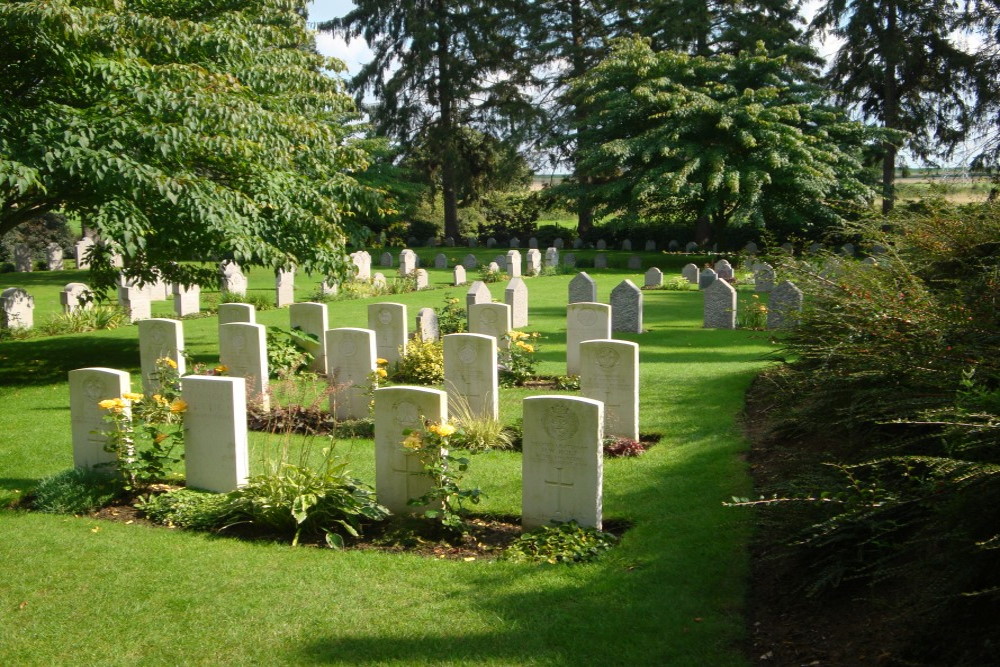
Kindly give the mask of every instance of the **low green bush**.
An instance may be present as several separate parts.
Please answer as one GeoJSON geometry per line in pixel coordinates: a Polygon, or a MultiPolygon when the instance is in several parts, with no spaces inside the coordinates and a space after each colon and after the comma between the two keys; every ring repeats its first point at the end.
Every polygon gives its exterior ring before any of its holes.
{"type": "Polygon", "coordinates": [[[391,375],[392,381],[399,383],[425,385],[440,385],[444,380],[443,345],[442,341],[425,341],[418,339],[412,339],[407,344],[407,354],[400,359],[391,375]]]}
{"type": "Polygon", "coordinates": [[[225,494],[214,493],[183,488],[165,493],[152,495],[140,499],[135,505],[149,520],[166,525],[202,531],[210,531],[220,529],[230,521],[230,498],[225,494]]]}
{"type": "Polygon", "coordinates": [[[124,491],[118,479],[108,473],[79,468],[72,468],[42,479],[32,492],[29,499],[31,507],[37,511],[49,513],[80,514],[90,512],[108,504],[124,495],[124,491]]]}
{"type": "Polygon", "coordinates": [[[554,525],[540,527],[521,536],[508,547],[504,555],[504,559],[516,562],[559,563],[576,563],[592,561],[613,547],[617,542],[617,538],[612,534],[590,528],[584,528],[572,521],[565,523],[553,522],[554,525]]]}

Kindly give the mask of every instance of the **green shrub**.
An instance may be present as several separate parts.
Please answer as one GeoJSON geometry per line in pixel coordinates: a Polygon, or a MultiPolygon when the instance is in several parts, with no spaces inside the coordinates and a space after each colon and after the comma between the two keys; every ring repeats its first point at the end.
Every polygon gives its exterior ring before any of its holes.
{"type": "Polygon", "coordinates": [[[102,507],[123,496],[123,489],[118,479],[108,473],[79,468],[72,468],[43,479],[33,491],[30,498],[30,506],[37,511],[49,513],[82,514],[102,507]]]}
{"type": "Polygon", "coordinates": [[[463,333],[467,331],[467,316],[466,307],[461,299],[445,294],[444,300],[445,304],[443,307],[436,309],[440,334],[443,335],[455,333],[463,333]]]}
{"type": "Polygon", "coordinates": [[[760,330],[766,329],[767,317],[768,309],[767,305],[761,302],[757,294],[752,294],[750,299],[742,301],[738,304],[737,323],[739,328],[743,329],[760,330]]]}
{"type": "Polygon", "coordinates": [[[493,283],[500,282],[506,279],[508,277],[499,269],[491,269],[490,265],[485,263],[479,267],[479,279],[485,283],[493,283]]]}
{"type": "Polygon", "coordinates": [[[521,536],[506,549],[504,558],[516,562],[575,563],[592,561],[611,548],[618,542],[614,535],[594,529],[581,527],[574,521],[563,523],[553,521],[553,525],[540,527],[521,536]]]}
{"type": "Polygon", "coordinates": [[[201,531],[218,530],[230,522],[230,498],[226,494],[212,493],[183,488],[161,494],[151,495],[137,502],[136,507],[152,521],[166,525],[201,531]]]}
{"type": "Polygon", "coordinates": [[[393,382],[408,384],[431,385],[439,385],[444,381],[443,345],[442,341],[425,341],[418,339],[408,340],[406,355],[401,358],[391,376],[393,382]]]}
{"type": "Polygon", "coordinates": [[[317,338],[298,329],[287,330],[280,327],[272,326],[267,328],[266,340],[268,363],[268,370],[271,377],[279,378],[295,374],[307,367],[313,360],[313,355],[302,348],[307,343],[318,343],[317,338]]]}
{"type": "Polygon", "coordinates": [[[40,333],[44,335],[57,335],[77,333],[108,329],[116,329],[130,324],[130,319],[127,312],[118,306],[104,305],[96,305],[89,309],[79,309],[71,313],[61,313],[49,317],[37,327],[40,333]]]}
{"type": "Polygon", "coordinates": [[[538,363],[537,353],[540,347],[537,341],[540,337],[539,332],[527,333],[513,330],[504,335],[508,345],[500,350],[499,358],[500,368],[499,379],[500,385],[505,387],[518,386],[523,386],[525,382],[536,377],[536,367],[538,363]]]}

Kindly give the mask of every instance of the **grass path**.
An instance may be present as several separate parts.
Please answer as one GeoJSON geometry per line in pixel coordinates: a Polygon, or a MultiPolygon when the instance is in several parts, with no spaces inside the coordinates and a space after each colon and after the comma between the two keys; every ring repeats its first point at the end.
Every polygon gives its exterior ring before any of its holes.
{"type": "MultiPolygon", "coordinates": [[[[183,532],[77,518],[0,511],[0,664],[315,664],[609,664],[740,665],[749,517],[720,505],[732,495],[747,495],[750,486],[741,455],[746,446],[735,425],[745,389],[771,346],[764,333],[702,330],[697,292],[645,292],[646,334],[622,336],[641,343],[641,430],[664,434],[662,442],[638,459],[606,461],[604,515],[634,522],[621,545],[595,564],[572,567],[441,561],[412,556],[253,544],[183,532]]],[[[0,497],[12,498],[44,476],[71,466],[66,371],[88,364],[138,370],[136,328],[122,330],[3,343],[0,352],[0,497]]],[[[544,332],[541,373],[564,373],[564,309],[569,275],[530,279],[531,329],[544,332]]],[[[519,453],[493,453],[474,459],[471,479],[489,494],[480,511],[519,513],[519,453]]],[[[186,321],[187,345],[198,358],[214,361],[216,319],[186,321]]],[[[332,326],[365,326],[365,300],[330,304],[332,326]]],[[[371,443],[341,445],[357,475],[371,479],[371,443]]],[[[409,305],[411,321],[419,306],[440,306],[443,290],[385,298],[409,305]]],[[[642,278],[624,271],[595,272],[602,301],[623,277],[642,278]]],[[[505,420],[515,418],[524,390],[509,390],[502,397],[505,420]]],[[[657,263],[671,276],[689,258],[658,255],[657,263]]],[[[260,323],[287,325],[287,311],[259,312],[260,323]]],[[[451,272],[431,271],[433,283],[442,287],[451,272]]],[[[503,283],[490,286],[494,296],[502,298],[503,283]]]]}

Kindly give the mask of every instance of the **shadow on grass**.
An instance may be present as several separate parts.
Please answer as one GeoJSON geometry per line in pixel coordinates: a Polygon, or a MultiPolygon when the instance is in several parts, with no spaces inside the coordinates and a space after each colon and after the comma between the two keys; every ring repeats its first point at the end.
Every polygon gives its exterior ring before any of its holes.
{"type": "Polygon", "coordinates": [[[73,335],[68,336],[40,338],[0,344],[0,386],[13,387],[51,384],[65,381],[70,370],[94,366],[118,368],[134,368],[138,363],[138,342],[135,338],[129,339],[114,337],[73,335]]]}

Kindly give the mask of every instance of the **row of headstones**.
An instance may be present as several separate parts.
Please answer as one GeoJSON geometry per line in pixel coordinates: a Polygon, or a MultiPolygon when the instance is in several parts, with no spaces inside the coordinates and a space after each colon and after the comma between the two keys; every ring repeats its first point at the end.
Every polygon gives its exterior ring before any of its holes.
{"type": "MultiPolygon", "coordinates": [[[[16,272],[32,272],[34,268],[33,254],[27,244],[14,244],[13,249],[13,261],[16,272]]],[[[45,266],[48,271],[61,271],[64,267],[64,250],[58,243],[49,243],[45,250],[45,266]]],[[[81,256],[78,249],[77,256],[77,268],[88,268],[89,264],[80,265],[81,256]]]]}
{"type": "MultiPolygon", "coordinates": [[[[853,243],[848,242],[843,244],[836,250],[836,254],[846,257],[854,257],[858,254],[853,243]]],[[[744,253],[750,255],[755,255],[759,253],[759,246],[754,242],[750,240],[743,248],[744,253]]],[[[827,248],[823,243],[814,242],[808,246],[807,251],[811,254],[817,254],[822,252],[827,248]]],[[[795,254],[795,247],[791,242],[785,242],[778,247],[782,252],[789,255],[795,254]]],[[[885,253],[885,248],[877,244],[870,247],[870,251],[872,255],[879,255],[885,253]]]]}
{"type": "MultiPolygon", "coordinates": [[[[610,322],[611,330],[615,332],[634,333],[643,333],[643,313],[644,301],[642,292],[631,280],[625,279],[612,289],[610,296],[610,322]]],[[[585,272],[580,272],[569,282],[567,304],[597,302],[597,282],[585,272]]]]}
{"type": "MultiPolygon", "coordinates": [[[[557,396],[535,396],[523,400],[522,521],[526,529],[547,524],[551,521],[575,521],[581,525],[600,528],[602,520],[602,451],[606,406],[598,399],[557,396]]],[[[247,483],[249,472],[245,382],[242,378],[191,375],[182,378],[182,396],[187,405],[184,417],[186,486],[225,494],[247,483]]],[[[375,488],[378,501],[391,511],[402,514],[421,511],[407,502],[428,492],[432,483],[415,454],[403,448],[404,433],[424,427],[424,419],[442,424],[448,420],[448,394],[442,390],[420,387],[396,386],[375,390],[375,488]]],[[[85,368],[69,372],[74,465],[81,468],[106,469],[115,463],[112,455],[104,450],[104,413],[97,402],[130,392],[130,378],[127,372],[104,368],[85,368]]]]}

